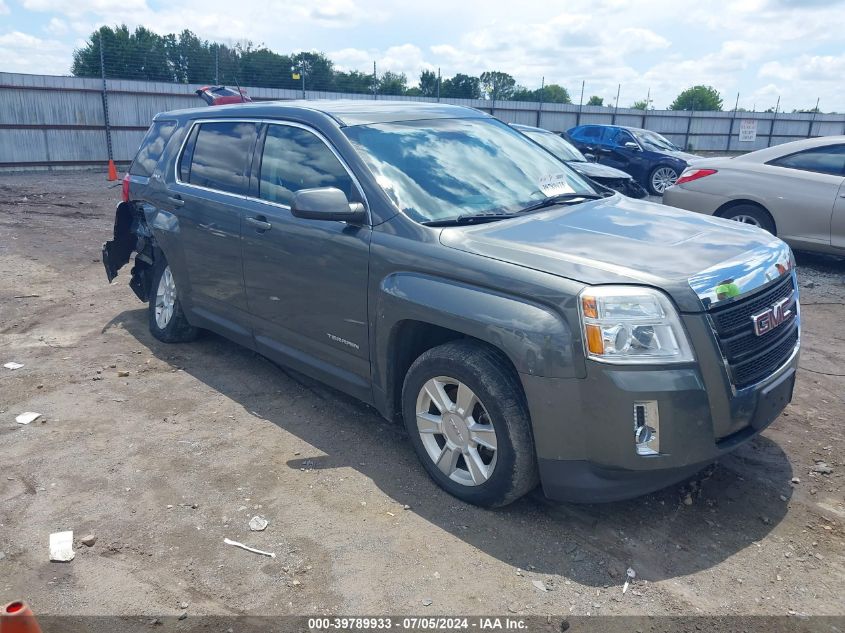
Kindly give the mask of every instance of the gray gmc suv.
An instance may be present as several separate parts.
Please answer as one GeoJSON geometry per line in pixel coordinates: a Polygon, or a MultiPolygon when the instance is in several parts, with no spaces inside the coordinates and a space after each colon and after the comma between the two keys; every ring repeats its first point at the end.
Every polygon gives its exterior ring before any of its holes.
{"type": "Polygon", "coordinates": [[[792,398],[800,338],[798,293],[791,251],[782,241],[756,228],[594,190],[588,182],[519,132],[478,110],[440,104],[312,101],[245,104],[158,114],[124,180],[124,201],[117,207],[113,239],[103,246],[103,260],[110,282],[135,253],[129,286],[148,306],[152,335],[168,343],[190,341],[203,329],[211,330],[373,405],[384,417],[403,420],[414,449],[431,477],[448,492],[470,503],[496,507],[513,501],[540,484],[551,499],[606,502],[649,492],[687,477],[769,426],[792,398]]]}

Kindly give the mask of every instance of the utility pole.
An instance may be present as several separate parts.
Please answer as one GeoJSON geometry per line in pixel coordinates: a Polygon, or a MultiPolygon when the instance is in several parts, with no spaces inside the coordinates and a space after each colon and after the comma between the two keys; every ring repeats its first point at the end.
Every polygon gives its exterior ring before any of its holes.
{"type": "Polygon", "coordinates": [[[646,121],[647,113],[650,101],[650,87],[648,88],[647,97],[645,103],[644,111],[642,117],[642,123],[641,127],[646,129],[646,121]]]}
{"type": "Polygon", "coordinates": [[[215,85],[219,85],[219,44],[215,44],[215,85]]]}
{"type": "Polygon", "coordinates": [[[436,89],[436,94],[437,102],[440,102],[440,98],[441,76],[441,70],[439,66],[438,68],[437,82],[436,89]]]}
{"type": "Polygon", "coordinates": [[[373,64],[373,87],[372,85],[373,93],[373,99],[377,99],[377,78],[376,61],[374,61],[373,64]]]}

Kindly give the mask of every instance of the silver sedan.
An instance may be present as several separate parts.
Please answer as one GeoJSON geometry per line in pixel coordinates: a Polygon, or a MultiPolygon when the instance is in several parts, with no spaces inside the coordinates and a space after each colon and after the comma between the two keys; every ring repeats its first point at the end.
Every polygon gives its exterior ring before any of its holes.
{"type": "Polygon", "coordinates": [[[665,191],[663,201],[667,205],[755,225],[777,235],[795,248],[845,255],[845,136],[830,136],[787,143],[740,156],[697,160],[681,174],[675,185],[665,191]]]}

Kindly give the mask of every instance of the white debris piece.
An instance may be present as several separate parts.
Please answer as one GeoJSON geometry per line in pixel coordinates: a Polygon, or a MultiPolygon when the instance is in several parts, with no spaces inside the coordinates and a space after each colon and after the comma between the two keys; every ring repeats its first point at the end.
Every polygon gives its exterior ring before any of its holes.
{"type": "Polygon", "coordinates": [[[50,560],[54,562],[68,562],[74,559],[75,555],[73,548],[73,531],[65,531],[50,534],[49,541],[50,560]]]}
{"type": "Polygon", "coordinates": [[[24,412],[16,417],[16,422],[19,424],[25,425],[29,424],[39,418],[42,414],[35,412],[24,412]]]}
{"type": "Polygon", "coordinates": [[[268,521],[263,517],[256,515],[249,522],[249,527],[251,531],[262,531],[266,529],[268,525],[268,521]]]}
{"type": "Polygon", "coordinates": [[[230,545],[258,554],[270,557],[271,558],[275,558],[276,554],[272,552],[268,552],[253,548],[239,542],[224,538],[224,544],[230,545]]]}
{"type": "Polygon", "coordinates": [[[539,580],[532,580],[532,585],[537,589],[543,592],[547,592],[549,590],[548,589],[544,582],[543,582],[539,580]]]}
{"type": "Polygon", "coordinates": [[[636,573],[634,569],[629,567],[626,572],[626,580],[624,584],[622,589],[622,593],[625,594],[629,587],[631,581],[636,577],[636,573]]]}
{"type": "Polygon", "coordinates": [[[4,364],[4,368],[11,370],[16,370],[21,368],[24,367],[24,364],[12,361],[4,364]]]}

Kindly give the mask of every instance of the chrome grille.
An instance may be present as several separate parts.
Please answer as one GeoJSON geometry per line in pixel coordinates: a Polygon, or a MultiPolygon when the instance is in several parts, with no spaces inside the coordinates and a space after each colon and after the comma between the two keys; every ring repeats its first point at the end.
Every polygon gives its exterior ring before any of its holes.
{"type": "Polygon", "coordinates": [[[798,341],[799,335],[797,312],[797,294],[792,275],[785,275],[779,280],[765,287],[753,295],[713,309],[709,313],[722,354],[727,362],[733,383],[738,388],[747,387],[765,378],[786,362],[798,341]],[[787,306],[791,314],[778,326],[760,337],[755,334],[752,316],[764,311],[782,299],[789,299],[787,306]]]}

